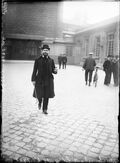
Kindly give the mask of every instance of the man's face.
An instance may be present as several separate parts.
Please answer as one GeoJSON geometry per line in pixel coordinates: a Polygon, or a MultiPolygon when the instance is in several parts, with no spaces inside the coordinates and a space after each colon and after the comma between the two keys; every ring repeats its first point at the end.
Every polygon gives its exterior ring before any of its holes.
{"type": "Polygon", "coordinates": [[[92,58],[92,54],[89,54],[89,57],[92,58]]]}
{"type": "Polygon", "coordinates": [[[42,53],[44,56],[48,56],[49,52],[49,50],[48,49],[44,49],[43,48],[42,53]]]}

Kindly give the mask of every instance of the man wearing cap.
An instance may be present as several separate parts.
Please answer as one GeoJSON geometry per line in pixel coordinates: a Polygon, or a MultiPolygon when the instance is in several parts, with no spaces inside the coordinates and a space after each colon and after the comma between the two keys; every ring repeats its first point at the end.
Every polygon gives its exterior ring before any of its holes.
{"type": "Polygon", "coordinates": [[[47,113],[49,98],[53,98],[55,96],[54,89],[54,78],[53,74],[56,74],[57,72],[56,68],[55,67],[54,60],[49,57],[49,55],[50,49],[48,45],[43,45],[43,47],[41,49],[41,54],[39,58],[35,60],[34,65],[33,71],[32,75],[31,80],[32,81],[34,86],[35,86],[33,94],[33,97],[37,98],[39,102],[38,107],[40,110],[41,108],[41,103],[42,105],[42,109],[44,114],[49,114],[47,113]]]}
{"type": "Polygon", "coordinates": [[[89,86],[90,86],[92,79],[92,74],[96,65],[95,59],[92,58],[93,53],[91,51],[89,54],[89,57],[85,59],[85,61],[83,65],[83,69],[85,69],[85,76],[86,86],[88,81],[88,75],[89,77],[89,86]]]}

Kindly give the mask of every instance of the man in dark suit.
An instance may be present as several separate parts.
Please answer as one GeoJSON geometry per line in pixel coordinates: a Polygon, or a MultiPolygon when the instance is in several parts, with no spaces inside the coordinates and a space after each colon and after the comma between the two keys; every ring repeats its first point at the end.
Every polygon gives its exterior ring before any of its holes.
{"type": "Polygon", "coordinates": [[[58,57],[58,59],[59,69],[61,69],[62,59],[62,55],[61,53],[58,57]]]}
{"type": "Polygon", "coordinates": [[[114,86],[118,86],[119,84],[119,57],[120,56],[117,55],[113,56],[112,63],[112,69],[114,82],[114,86]]]}
{"type": "Polygon", "coordinates": [[[96,65],[95,59],[92,58],[93,53],[91,51],[89,54],[89,57],[85,59],[85,61],[83,65],[83,69],[85,69],[85,76],[86,86],[88,81],[88,75],[89,77],[89,87],[90,85],[92,80],[92,76],[94,69],[96,65]]]}
{"type": "Polygon", "coordinates": [[[103,66],[103,70],[105,71],[105,75],[104,84],[108,86],[110,84],[111,80],[112,66],[111,55],[108,55],[106,60],[104,61],[103,66]]]}
{"type": "Polygon", "coordinates": [[[33,97],[37,98],[39,102],[38,107],[40,110],[42,102],[43,104],[42,108],[43,112],[43,113],[48,114],[47,112],[48,106],[49,98],[53,98],[55,96],[54,89],[54,78],[53,74],[56,74],[57,72],[56,68],[55,67],[54,60],[49,57],[49,55],[50,49],[48,45],[43,45],[43,47],[41,49],[41,56],[37,59],[35,61],[32,76],[31,80],[33,83],[33,84],[35,87],[33,94],[33,97]]]}
{"type": "Polygon", "coordinates": [[[62,58],[62,62],[63,70],[65,68],[66,70],[67,58],[65,54],[63,54],[62,58]]]}

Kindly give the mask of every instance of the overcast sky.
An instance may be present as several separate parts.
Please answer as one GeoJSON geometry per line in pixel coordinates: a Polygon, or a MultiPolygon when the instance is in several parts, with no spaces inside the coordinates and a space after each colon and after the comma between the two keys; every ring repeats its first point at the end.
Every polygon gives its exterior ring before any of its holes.
{"type": "Polygon", "coordinates": [[[87,23],[88,24],[92,24],[97,23],[103,20],[111,18],[119,15],[119,7],[120,3],[118,2],[82,2],[74,1],[76,2],[70,1],[68,2],[63,2],[63,13],[62,18],[63,22],[68,23],[79,25],[83,25],[87,23]]]}

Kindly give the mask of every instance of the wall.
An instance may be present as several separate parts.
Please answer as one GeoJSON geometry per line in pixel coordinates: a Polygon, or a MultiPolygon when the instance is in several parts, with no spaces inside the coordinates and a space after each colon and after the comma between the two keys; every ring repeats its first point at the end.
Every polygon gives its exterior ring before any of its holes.
{"type": "Polygon", "coordinates": [[[32,3],[28,2],[30,3],[8,3],[7,13],[3,17],[3,25],[4,33],[15,34],[21,34],[36,35],[40,35],[46,37],[59,37],[59,33],[60,34],[57,29],[58,29],[59,24],[58,20],[58,6],[59,8],[58,2],[51,2],[43,3],[45,2],[36,3],[32,3]]]}
{"type": "Polygon", "coordinates": [[[88,40],[88,53],[91,52],[95,53],[94,54],[93,57],[97,59],[96,60],[96,62],[101,63],[103,63],[105,59],[105,58],[108,54],[107,49],[107,35],[110,33],[114,33],[114,51],[113,55],[119,54],[118,53],[119,39],[118,34],[119,28],[118,23],[111,23],[110,25],[104,26],[101,28],[98,27],[98,28],[91,30],[90,30],[83,32],[79,33],[81,34],[76,34],[74,38],[74,40],[75,44],[74,49],[79,49],[77,53],[76,51],[78,50],[74,50],[74,56],[76,56],[76,63],[80,61],[80,64],[82,64],[84,60],[85,57],[87,57],[86,50],[86,45],[85,47],[86,41],[87,38],[88,40]],[[96,46],[95,40],[97,36],[100,36],[100,49],[99,60],[98,57],[96,58],[95,51],[95,44],[96,46]]]}

